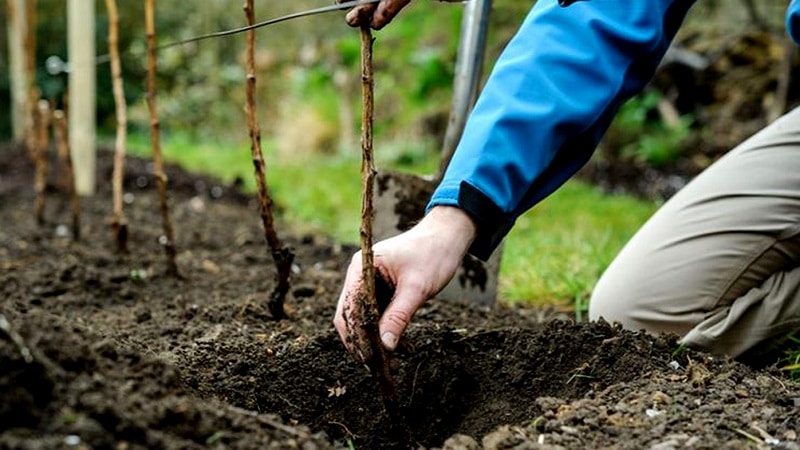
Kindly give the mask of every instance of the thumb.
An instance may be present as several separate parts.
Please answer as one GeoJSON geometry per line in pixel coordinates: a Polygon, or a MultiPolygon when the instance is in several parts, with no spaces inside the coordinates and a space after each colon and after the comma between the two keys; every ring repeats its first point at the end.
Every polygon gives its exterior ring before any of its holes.
{"type": "Polygon", "coordinates": [[[422,293],[422,291],[417,289],[412,289],[407,286],[403,287],[398,285],[395,296],[384,311],[379,322],[379,329],[383,345],[390,351],[394,351],[400,338],[417,310],[427,299],[422,293]]]}
{"type": "Polygon", "coordinates": [[[378,6],[377,4],[365,4],[367,5],[358,6],[350,10],[346,15],[345,19],[348,25],[352,27],[356,27],[370,23],[374,13],[378,6]]]}

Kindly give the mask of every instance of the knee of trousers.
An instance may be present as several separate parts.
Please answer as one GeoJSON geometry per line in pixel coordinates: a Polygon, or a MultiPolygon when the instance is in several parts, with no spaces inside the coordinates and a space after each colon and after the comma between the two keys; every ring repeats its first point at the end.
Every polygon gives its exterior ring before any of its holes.
{"type": "Polygon", "coordinates": [[[610,323],[619,323],[626,328],[636,328],[638,320],[630,313],[638,307],[632,301],[633,296],[627,291],[631,288],[627,286],[613,281],[611,277],[604,275],[597,283],[592,293],[589,305],[589,320],[596,321],[602,319],[610,323]]]}
{"type": "Polygon", "coordinates": [[[682,303],[667,295],[661,295],[654,293],[648,276],[638,276],[627,273],[615,274],[613,267],[601,277],[592,293],[589,306],[589,320],[596,321],[602,319],[610,323],[618,323],[626,329],[634,331],[644,331],[655,334],[662,333],[671,333],[682,336],[695,325],[703,315],[695,311],[684,311],[679,307],[682,303]]]}
{"type": "Polygon", "coordinates": [[[647,289],[642,289],[644,280],[637,280],[637,276],[630,274],[616,274],[613,266],[600,278],[593,291],[589,305],[589,319],[594,322],[602,319],[610,323],[617,323],[630,330],[637,331],[643,330],[649,332],[656,333],[666,331],[675,331],[669,319],[665,320],[664,315],[658,311],[658,306],[649,301],[650,297],[645,293],[647,289]]]}

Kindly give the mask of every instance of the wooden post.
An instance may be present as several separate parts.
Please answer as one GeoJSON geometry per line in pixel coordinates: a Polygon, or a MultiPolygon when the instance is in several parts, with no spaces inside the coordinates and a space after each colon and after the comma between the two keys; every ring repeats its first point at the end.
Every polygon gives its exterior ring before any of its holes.
{"type": "Polygon", "coordinates": [[[21,143],[25,138],[28,126],[30,126],[31,114],[28,91],[30,82],[26,68],[27,65],[25,61],[26,55],[25,47],[27,32],[27,11],[25,5],[25,0],[7,0],[7,21],[8,43],[10,73],[11,103],[13,140],[21,143]]]}
{"type": "Polygon", "coordinates": [[[83,196],[92,195],[95,189],[96,145],[96,121],[95,64],[95,25],[94,0],[67,0],[69,72],[69,82],[70,104],[68,117],[69,125],[69,144],[75,171],[75,186],[78,194],[83,196]]]}

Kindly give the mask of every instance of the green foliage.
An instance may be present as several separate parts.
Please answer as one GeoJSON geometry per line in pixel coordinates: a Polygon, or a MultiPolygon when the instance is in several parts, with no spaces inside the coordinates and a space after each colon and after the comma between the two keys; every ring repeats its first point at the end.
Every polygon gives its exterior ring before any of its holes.
{"type": "MultiPolygon", "coordinates": [[[[594,283],[620,248],[657,207],[654,203],[641,201],[625,196],[608,196],[581,182],[571,181],[553,195],[521,217],[506,240],[501,266],[500,285],[500,299],[512,302],[576,305],[584,310],[594,283]]],[[[357,243],[360,218],[360,158],[358,153],[323,155],[306,158],[279,155],[274,141],[266,140],[264,144],[267,178],[272,194],[280,206],[280,219],[294,232],[321,232],[347,243],[357,243]]],[[[246,189],[253,190],[254,184],[248,144],[243,142],[233,145],[215,140],[196,140],[188,135],[174,134],[165,136],[163,147],[165,158],[193,170],[216,175],[229,183],[238,177],[244,181],[246,189]]],[[[433,173],[439,161],[422,147],[396,143],[382,148],[377,154],[377,166],[403,170],[413,173],[433,173]]],[[[147,135],[132,135],[129,146],[132,154],[149,155],[149,141],[147,135]]]]}
{"type": "Polygon", "coordinates": [[[800,335],[791,336],[786,346],[786,356],[784,360],[784,365],[783,370],[787,371],[790,377],[796,380],[800,380],[800,335]]]}
{"type": "Polygon", "coordinates": [[[679,343],[677,347],[672,351],[671,356],[673,358],[675,358],[685,353],[688,347],[683,343],[679,343]]]}
{"type": "MultiPolygon", "coordinates": [[[[276,201],[279,218],[295,233],[312,232],[324,233],[344,242],[357,242],[360,219],[360,161],[357,155],[320,155],[310,159],[278,158],[274,141],[267,140],[262,143],[266,162],[266,176],[270,192],[276,201]]],[[[198,141],[190,135],[179,134],[165,137],[162,147],[165,159],[197,172],[211,174],[228,183],[242,179],[244,188],[250,192],[255,192],[255,182],[249,145],[246,141],[234,144],[211,140],[198,141]]],[[[135,135],[130,137],[129,150],[131,154],[146,156],[150,155],[149,138],[145,135],[135,135]]]]}
{"type": "Polygon", "coordinates": [[[645,202],[623,195],[605,195],[594,188],[578,181],[570,181],[565,186],[521,217],[506,239],[501,267],[501,295],[504,300],[551,304],[576,305],[585,312],[586,302],[596,281],[616,254],[633,234],[658,207],[654,202],[645,202]]]}
{"type": "Polygon", "coordinates": [[[417,74],[414,87],[412,91],[414,99],[418,101],[425,101],[438,90],[446,90],[452,85],[454,73],[453,65],[451,61],[445,61],[446,58],[440,52],[432,51],[418,53],[413,61],[412,66],[417,74]]]}
{"type": "Polygon", "coordinates": [[[619,140],[619,156],[636,160],[657,167],[675,163],[681,155],[683,149],[682,145],[690,133],[693,120],[690,116],[683,116],[679,118],[677,124],[669,125],[659,119],[657,112],[657,107],[661,97],[657,91],[647,91],[622,105],[612,125],[615,130],[619,140]]]}

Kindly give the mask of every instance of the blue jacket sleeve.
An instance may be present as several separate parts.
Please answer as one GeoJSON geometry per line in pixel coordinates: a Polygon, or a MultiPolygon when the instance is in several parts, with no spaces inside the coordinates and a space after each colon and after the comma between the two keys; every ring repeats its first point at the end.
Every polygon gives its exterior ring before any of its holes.
{"type": "Polygon", "coordinates": [[[642,89],[651,77],[694,0],[589,0],[562,9],[555,0],[539,0],[498,60],[469,118],[461,140],[442,181],[434,193],[428,208],[439,205],[457,206],[469,214],[478,225],[478,235],[470,250],[473,255],[486,260],[511,228],[517,217],[554,191],[587,162],[622,102],[642,89]]]}
{"type": "Polygon", "coordinates": [[[786,28],[788,33],[796,44],[800,44],[800,0],[792,0],[787,10],[786,19],[786,28]]]}

